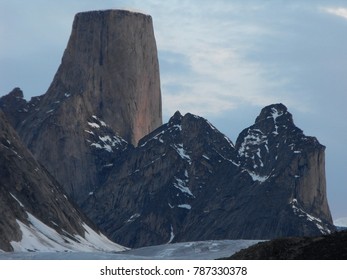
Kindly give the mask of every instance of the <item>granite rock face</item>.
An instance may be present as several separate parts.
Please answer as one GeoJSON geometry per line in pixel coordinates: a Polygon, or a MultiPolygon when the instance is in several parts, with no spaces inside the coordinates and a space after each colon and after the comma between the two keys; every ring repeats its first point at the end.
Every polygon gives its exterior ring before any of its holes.
{"type": "Polygon", "coordinates": [[[160,81],[157,52],[151,16],[119,10],[109,10],[80,13],[75,16],[71,35],[60,66],[47,92],[42,96],[33,98],[29,103],[25,101],[20,90],[16,89],[7,96],[1,98],[0,105],[24,142],[35,156],[59,182],[73,199],[80,203],[104,180],[104,171],[126,146],[137,145],[138,140],[162,124],[160,81]]]}
{"type": "Polygon", "coordinates": [[[117,10],[100,11],[80,13],[75,16],[71,35],[60,66],[52,83],[46,95],[50,104],[53,96],[58,99],[67,95],[81,95],[84,107],[110,124],[111,128],[127,141],[136,146],[138,140],[162,124],[161,97],[158,59],[152,21],[152,17],[143,14],[117,10]]]}
{"type": "Polygon", "coordinates": [[[256,120],[255,124],[240,133],[235,145],[206,120],[188,113],[182,117],[178,111],[170,121],[140,140],[138,147],[127,151],[118,161],[105,184],[96,190],[83,206],[88,216],[117,242],[130,247],[137,247],[183,241],[222,239],[270,239],[281,236],[297,236],[326,234],[334,231],[326,196],[324,165],[324,147],[313,137],[305,136],[301,130],[294,125],[291,115],[283,104],[275,104],[264,108],[256,120]]]}
{"type": "MultiPolygon", "coordinates": [[[[0,229],[0,250],[11,251],[42,250],[46,251],[65,250],[73,243],[81,250],[93,250],[87,246],[82,246],[88,242],[84,239],[88,233],[101,238],[96,228],[68,198],[62,188],[43,166],[37,162],[22,142],[1,111],[0,112],[0,210],[1,214],[0,229]],[[27,241],[21,243],[22,239],[27,241]]],[[[92,244],[93,240],[88,246],[96,249],[99,244],[92,244]]],[[[109,241],[110,248],[113,245],[109,241]]]]}

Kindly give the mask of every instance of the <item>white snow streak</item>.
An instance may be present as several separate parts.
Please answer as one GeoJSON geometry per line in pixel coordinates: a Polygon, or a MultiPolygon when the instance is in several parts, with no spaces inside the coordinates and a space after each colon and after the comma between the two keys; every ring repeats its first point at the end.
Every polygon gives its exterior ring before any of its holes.
{"type": "Polygon", "coordinates": [[[174,181],[174,187],[178,188],[181,192],[193,197],[195,197],[190,190],[186,185],[186,182],[181,179],[175,177],[176,181],[175,183],[174,181]]]}
{"type": "Polygon", "coordinates": [[[321,219],[315,217],[309,214],[305,211],[302,209],[298,207],[298,204],[297,199],[293,199],[291,203],[294,213],[298,215],[299,217],[303,217],[307,219],[307,221],[313,222],[315,224],[322,234],[330,234],[331,232],[329,229],[325,228],[324,229],[324,225],[321,219]]]}
{"type": "Polygon", "coordinates": [[[191,208],[191,205],[187,204],[181,204],[176,207],[183,208],[189,210],[191,210],[192,206],[191,208]]]}
{"type": "Polygon", "coordinates": [[[99,127],[101,126],[96,123],[88,122],[88,125],[94,128],[101,128],[99,127]]]}
{"type": "Polygon", "coordinates": [[[167,243],[168,244],[170,244],[173,240],[175,236],[173,229],[173,226],[171,225],[170,239],[169,240],[167,243]]]}
{"type": "Polygon", "coordinates": [[[11,192],[10,194],[18,203],[23,209],[24,207],[24,206],[11,192]]]}
{"type": "Polygon", "coordinates": [[[188,155],[186,151],[183,147],[183,144],[180,144],[176,145],[171,145],[171,147],[173,147],[177,152],[180,156],[181,158],[187,160],[190,165],[191,163],[191,159],[189,155],[188,155]]]}

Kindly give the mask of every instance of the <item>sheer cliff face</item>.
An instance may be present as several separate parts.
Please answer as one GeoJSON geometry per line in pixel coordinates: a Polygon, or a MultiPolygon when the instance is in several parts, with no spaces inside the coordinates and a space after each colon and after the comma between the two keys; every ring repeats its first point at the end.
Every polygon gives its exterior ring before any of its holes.
{"type": "Polygon", "coordinates": [[[16,89],[6,97],[1,99],[0,104],[23,140],[35,156],[62,185],[73,198],[79,202],[85,199],[103,180],[107,167],[125,146],[137,145],[138,140],[162,124],[160,81],[156,46],[151,17],[143,14],[114,10],[80,13],[76,15],[71,35],[60,66],[46,94],[26,102],[20,90],[16,89]]]}
{"type": "Polygon", "coordinates": [[[75,16],[71,36],[63,56],[62,61],[54,80],[46,95],[49,102],[54,98],[64,98],[64,95],[81,95],[84,108],[100,117],[127,141],[136,145],[139,139],[161,125],[162,120],[159,69],[156,46],[151,16],[124,11],[109,10],[105,11],[80,13],[75,16]]]}

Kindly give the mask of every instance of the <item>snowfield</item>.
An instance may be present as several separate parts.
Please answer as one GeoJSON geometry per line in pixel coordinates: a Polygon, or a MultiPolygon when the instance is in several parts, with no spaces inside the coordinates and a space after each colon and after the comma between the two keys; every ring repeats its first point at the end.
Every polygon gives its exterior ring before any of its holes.
{"type": "Polygon", "coordinates": [[[168,244],[141,248],[120,252],[41,252],[30,252],[0,253],[0,259],[15,260],[185,260],[210,260],[230,256],[240,250],[248,247],[259,242],[259,240],[220,240],[216,241],[205,241],[191,242],[168,244]]]}

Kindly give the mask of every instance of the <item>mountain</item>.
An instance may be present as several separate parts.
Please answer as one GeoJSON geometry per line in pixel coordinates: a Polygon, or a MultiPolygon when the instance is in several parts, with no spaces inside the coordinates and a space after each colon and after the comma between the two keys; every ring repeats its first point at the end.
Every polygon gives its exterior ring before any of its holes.
{"type": "Polygon", "coordinates": [[[328,235],[315,237],[302,237],[282,238],[260,243],[239,251],[230,257],[224,259],[239,260],[347,260],[347,231],[343,231],[341,232],[336,232],[328,235]]]}
{"type": "Polygon", "coordinates": [[[295,126],[291,115],[283,104],[274,104],[264,108],[253,125],[241,132],[235,145],[205,119],[188,113],[183,117],[178,111],[169,121],[140,140],[137,147],[126,151],[115,164],[105,184],[99,187],[82,206],[87,215],[97,224],[115,241],[130,247],[139,247],[174,242],[219,239],[270,239],[281,236],[295,236],[327,234],[335,230],[332,221],[327,201],[324,168],[324,148],[315,137],[305,136],[301,130],[295,126]]]}
{"type": "Polygon", "coordinates": [[[120,10],[107,10],[78,13],[75,17],[70,38],[56,74],[48,90],[44,95],[32,98],[29,102],[23,99],[23,94],[18,87],[9,94],[1,98],[0,106],[23,141],[34,155],[58,181],[72,198],[80,204],[88,195],[104,178],[105,168],[111,159],[118,156],[118,151],[128,145],[137,145],[138,140],[162,124],[161,97],[158,59],[151,16],[120,10]],[[103,148],[90,142],[90,128],[103,128],[92,136],[100,141],[103,148]],[[125,141],[118,145],[119,136],[125,141]],[[110,154],[105,157],[105,151],[110,154]]]}
{"type": "MultiPolygon", "coordinates": [[[[18,88],[0,98],[0,107],[24,144],[21,149],[28,148],[26,157],[48,170],[33,181],[45,182],[44,186],[62,186],[68,198],[80,206],[84,214],[114,241],[128,247],[138,247],[178,242],[224,239],[249,239],[262,240],[288,236],[321,235],[335,231],[326,196],[325,161],[325,147],[314,137],[307,136],[294,124],[292,115],[283,104],[272,104],[262,109],[254,124],[242,131],[234,144],[204,118],[189,113],[183,116],[177,111],[166,124],[162,124],[161,100],[158,59],[151,16],[116,9],[80,13],[75,16],[71,35],[60,66],[47,92],[28,101],[23,98],[23,92],[18,88]]],[[[28,212],[46,225],[51,224],[42,213],[59,213],[58,208],[70,214],[63,206],[50,208],[52,203],[34,213],[29,210],[50,200],[42,195],[26,202],[28,195],[20,189],[12,195],[6,194],[5,208],[16,202],[23,213],[20,220],[29,227],[36,225],[36,232],[48,230],[24,212],[28,212]]],[[[11,158],[3,158],[4,185],[9,184],[17,169],[5,169],[11,158]]],[[[36,167],[25,165],[18,169],[25,173],[22,184],[27,184],[29,176],[35,176],[36,167]]],[[[11,235],[19,239],[19,232],[13,219],[11,224],[15,231],[4,234],[7,246],[11,235]]],[[[85,228],[78,222],[69,232],[83,236],[85,228]]],[[[9,144],[4,137],[3,145],[13,151],[9,144]]],[[[35,195],[42,193],[39,189],[35,195]]]]}
{"type": "Polygon", "coordinates": [[[113,243],[100,233],[92,223],[76,208],[63,191],[61,187],[42,165],[37,162],[22,142],[1,111],[0,112],[0,210],[2,217],[0,223],[0,250],[6,251],[120,251],[126,248],[113,243]]]}

